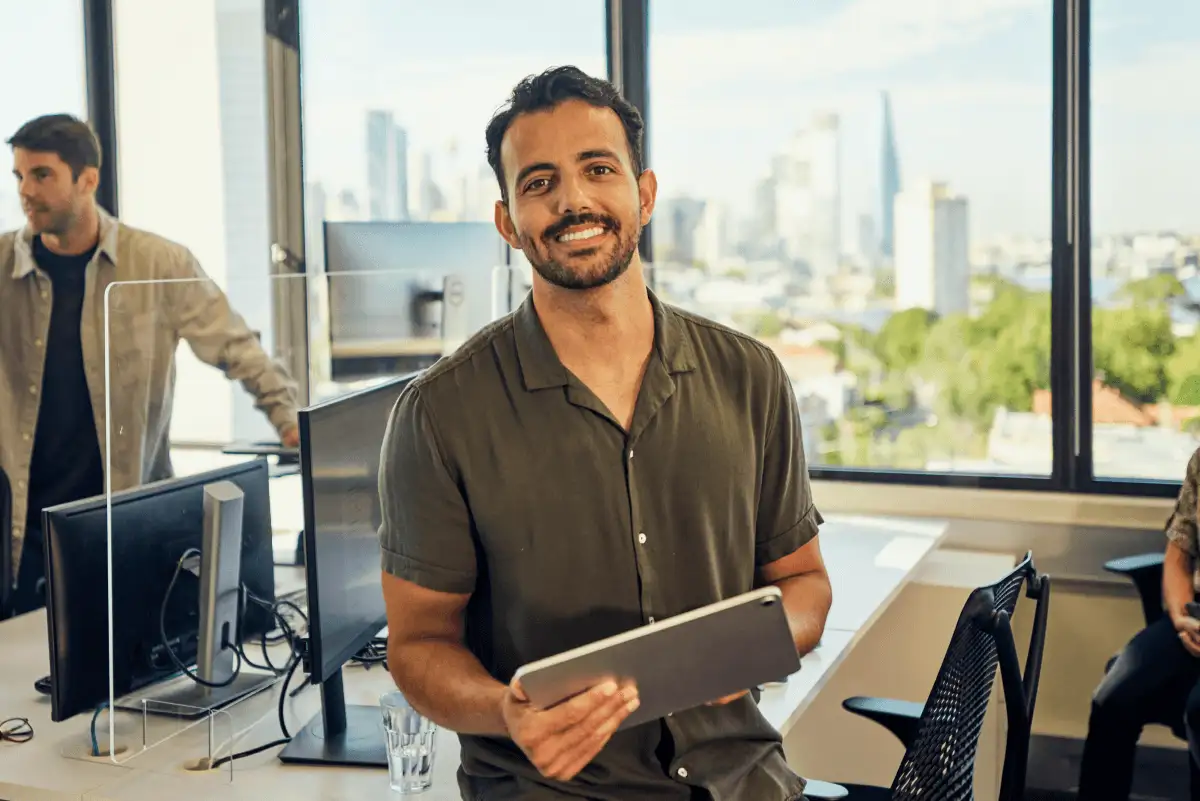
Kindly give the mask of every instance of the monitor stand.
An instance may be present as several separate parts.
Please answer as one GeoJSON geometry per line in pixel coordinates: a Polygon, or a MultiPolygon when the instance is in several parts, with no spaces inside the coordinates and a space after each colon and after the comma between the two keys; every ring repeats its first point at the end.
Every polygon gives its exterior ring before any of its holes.
{"type": "Polygon", "coordinates": [[[340,671],[320,685],[321,691],[322,711],[297,733],[279,755],[281,762],[291,764],[387,768],[387,748],[381,709],[377,706],[345,705],[342,675],[340,671]]]}
{"type": "Polygon", "coordinates": [[[234,677],[241,607],[241,586],[240,565],[243,537],[244,492],[230,481],[219,481],[204,486],[202,541],[199,573],[199,622],[196,676],[209,684],[229,684],[217,687],[201,685],[185,675],[116,701],[117,708],[194,720],[270,686],[276,680],[273,674],[245,671],[245,659],[234,677]]]}

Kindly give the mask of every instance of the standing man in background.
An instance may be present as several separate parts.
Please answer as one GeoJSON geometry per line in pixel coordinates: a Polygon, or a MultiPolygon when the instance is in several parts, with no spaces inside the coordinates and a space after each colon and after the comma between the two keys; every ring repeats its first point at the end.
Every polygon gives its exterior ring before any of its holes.
{"type": "Polygon", "coordinates": [[[604,683],[551,709],[535,708],[511,679],[520,665],[767,585],[780,587],[796,650],[803,655],[817,647],[832,597],[818,542],[819,515],[811,496],[797,406],[788,377],[774,354],[754,339],[662,303],[646,287],[637,241],[654,208],[657,178],[643,166],[641,115],[608,83],[564,66],[524,80],[487,127],[488,156],[500,186],[495,225],[510,245],[523,251],[535,269],[532,292],[518,311],[491,325],[407,386],[391,418],[381,460],[383,583],[389,630],[388,664],[398,686],[418,711],[461,735],[460,791],[464,799],[543,801],[566,799],[717,801],[790,801],[801,798],[803,783],[787,765],[779,737],[747,691],[618,732],[621,722],[640,704],[636,687],[604,683]]]}
{"type": "Polygon", "coordinates": [[[246,324],[186,248],[155,235],[126,226],[108,215],[95,201],[101,155],[98,141],[86,123],[68,115],[47,115],[26,123],[7,141],[13,152],[13,171],[27,220],[25,229],[0,235],[0,464],[12,491],[12,557],[16,584],[9,612],[17,615],[43,605],[39,590],[44,570],[40,517],[43,508],[105,493],[105,455],[111,460],[113,492],[172,476],[169,442],[177,344],[186,339],[196,356],[245,386],[287,445],[298,442],[296,388],[284,368],[270,359],[246,324]],[[106,442],[105,394],[110,392],[112,442],[106,442]],[[143,282],[105,292],[114,282],[143,282]],[[111,380],[106,387],[106,341],[111,380]],[[110,322],[106,333],[106,301],[110,322]]]}

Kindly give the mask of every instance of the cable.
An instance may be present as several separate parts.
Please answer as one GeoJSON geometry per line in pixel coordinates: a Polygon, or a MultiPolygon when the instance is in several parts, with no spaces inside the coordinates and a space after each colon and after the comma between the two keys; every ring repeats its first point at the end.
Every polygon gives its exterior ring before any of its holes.
{"type": "Polygon", "coordinates": [[[210,688],[221,688],[229,686],[238,678],[242,665],[242,657],[241,648],[226,642],[221,642],[221,648],[233,647],[235,657],[235,664],[230,676],[222,682],[210,682],[201,678],[184,665],[171,647],[166,630],[166,617],[171,595],[187,560],[191,557],[200,555],[200,550],[191,547],[181,555],[164,596],[160,610],[159,623],[161,640],[164,649],[177,670],[186,675],[197,684],[210,688]]]}
{"type": "Polygon", "coordinates": [[[34,738],[34,731],[28,719],[23,717],[11,717],[0,722],[0,741],[22,744],[28,742],[34,738]]]}
{"type": "Polygon", "coordinates": [[[277,708],[279,725],[284,737],[243,751],[227,755],[211,762],[211,769],[216,769],[232,761],[252,756],[278,746],[285,745],[291,742],[292,736],[286,722],[285,711],[285,702],[289,699],[288,687],[294,675],[302,660],[298,653],[293,655],[291,662],[280,689],[279,700],[277,708]]]}
{"type": "Polygon", "coordinates": [[[108,702],[105,701],[97,706],[92,717],[90,726],[91,754],[94,757],[99,757],[100,755],[98,740],[96,731],[98,719],[102,711],[108,707],[108,702]]]}

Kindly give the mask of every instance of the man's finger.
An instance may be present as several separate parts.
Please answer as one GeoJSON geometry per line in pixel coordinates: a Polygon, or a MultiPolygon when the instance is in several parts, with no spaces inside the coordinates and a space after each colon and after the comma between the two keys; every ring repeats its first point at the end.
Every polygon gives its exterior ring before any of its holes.
{"type": "Polygon", "coordinates": [[[604,747],[623,721],[638,708],[640,701],[633,687],[626,687],[606,703],[596,709],[585,719],[562,733],[557,744],[558,751],[547,766],[546,775],[564,780],[571,778],[590,762],[604,747]]]}
{"type": "Polygon", "coordinates": [[[550,730],[555,733],[563,731],[578,724],[588,717],[594,710],[611,702],[619,703],[619,696],[622,688],[614,680],[605,680],[590,689],[575,696],[547,710],[546,720],[550,730]]]}
{"type": "Polygon", "coordinates": [[[510,689],[515,698],[519,701],[523,702],[527,702],[528,698],[525,693],[518,678],[514,678],[510,684],[510,689]]]}
{"type": "Polygon", "coordinates": [[[731,694],[707,703],[708,706],[718,706],[727,704],[739,699],[748,694],[748,690],[744,690],[737,693],[731,694]]]}

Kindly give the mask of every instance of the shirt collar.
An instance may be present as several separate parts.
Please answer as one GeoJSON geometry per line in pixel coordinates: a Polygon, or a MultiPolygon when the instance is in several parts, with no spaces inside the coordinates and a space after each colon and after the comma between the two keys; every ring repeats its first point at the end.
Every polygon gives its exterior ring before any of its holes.
{"type": "MultiPolygon", "coordinates": [[[[536,312],[531,291],[514,314],[514,330],[518,360],[525,387],[529,391],[568,385],[568,372],[557,356],[536,312]]],[[[655,323],[655,349],[668,372],[672,374],[691,371],[696,367],[695,353],[683,319],[675,309],[659,300],[653,291],[647,290],[653,310],[655,323]]]]}
{"type": "MultiPolygon", "coordinates": [[[[13,272],[13,279],[21,279],[35,270],[36,264],[32,250],[34,233],[27,224],[19,233],[15,245],[15,256],[13,272]]],[[[119,228],[117,221],[102,208],[97,205],[99,221],[99,240],[96,252],[106,256],[111,263],[117,264],[117,243],[119,228]]]]}

